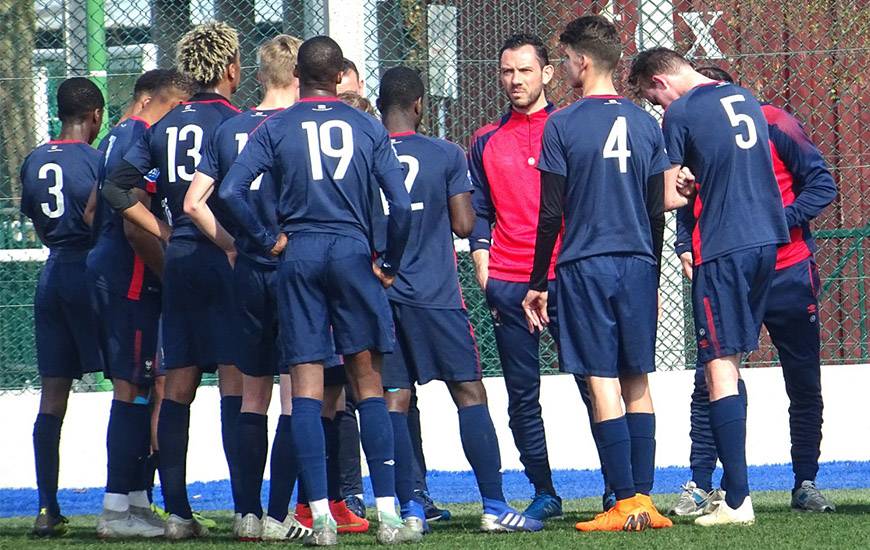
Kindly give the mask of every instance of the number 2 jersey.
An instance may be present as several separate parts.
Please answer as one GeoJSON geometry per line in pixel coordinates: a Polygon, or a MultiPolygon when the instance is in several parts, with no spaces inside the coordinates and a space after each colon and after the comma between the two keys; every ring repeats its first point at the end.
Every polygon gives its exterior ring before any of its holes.
{"type": "Polygon", "coordinates": [[[687,166],[695,175],[698,191],[694,204],[694,214],[697,221],[692,236],[693,257],[695,265],[747,248],[789,242],[789,236],[780,193],[770,155],[768,125],[759,103],[747,90],[730,83],[714,82],[695,87],[670,105],[664,115],[663,128],[669,158],[672,164],[687,166]]]}
{"type": "MultiPolygon", "coordinates": [[[[185,195],[204,152],[206,144],[220,124],[240,112],[222,96],[214,93],[198,93],[188,101],[174,108],[144,134],[125,155],[124,159],[143,175],[154,169],[158,169],[156,188],[158,196],[165,198],[169,221],[173,227],[172,238],[182,237],[202,241],[206,239],[183,209],[185,195]]],[[[209,204],[222,224],[229,220],[214,194],[209,200],[209,204]]]]}
{"type": "Polygon", "coordinates": [[[458,146],[450,142],[413,133],[391,134],[392,144],[405,171],[405,185],[411,197],[411,231],[400,270],[393,285],[386,292],[391,301],[433,309],[459,309],[463,307],[459,286],[449,208],[449,198],[473,190],[464,153],[458,146]]]}
{"type": "Polygon", "coordinates": [[[542,201],[564,200],[564,232],[557,265],[596,255],[628,254],[647,257],[652,264],[656,259],[647,203],[648,179],[671,168],[664,150],[663,136],[656,121],[642,109],[624,97],[601,95],[586,97],[550,115],[544,133],[539,170],[565,177],[564,197],[542,197],[542,201]]]}
{"type": "Polygon", "coordinates": [[[83,215],[91,190],[98,180],[102,158],[101,153],[84,142],[69,140],[55,140],[36,148],[27,157],[22,165],[20,173],[22,187],[21,212],[31,219],[37,232],[52,254],[62,251],[86,252],[93,243],[91,228],[85,223],[83,215]]]}

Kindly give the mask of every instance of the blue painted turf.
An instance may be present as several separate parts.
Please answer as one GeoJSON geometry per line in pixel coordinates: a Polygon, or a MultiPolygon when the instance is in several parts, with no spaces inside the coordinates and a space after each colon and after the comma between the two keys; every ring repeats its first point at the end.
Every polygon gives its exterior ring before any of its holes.
{"type": "MultiPolygon", "coordinates": [[[[472,472],[454,472],[432,471],[427,478],[432,496],[439,503],[473,502],[479,500],[472,472]]],[[[847,489],[870,488],[870,462],[832,462],[822,463],[817,481],[821,489],[847,489]]],[[[562,497],[568,499],[599,496],[602,490],[602,478],[598,470],[558,470],[554,473],[554,484],[562,497]]],[[[206,483],[194,483],[187,486],[194,510],[232,510],[232,503],[229,482],[225,480],[206,483]]],[[[752,491],[790,490],[794,482],[790,464],[781,465],[755,466],[749,468],[749,477],[752,491]]],[[[64,515],[97,514],[101,511],[103,488],[61,490],[58,497],[64,515]]],[[[36,489],[0,489],[0,517],[7,517],[35,515],[38,505],[36,489]]],[[[675,493],[690,476],[689,469],[681,467],[657,468],[654,493],[675,493]]],[[[504,490],[508,499],[529,499],[533,492],[522,471],[505,471],[504,476],[504,490]]],[[[366,500],[373,504],[373,497],[366,481],[366,500]]],[[[263,501],[267,502],[268,484],[266,480],[263,489],[263,501]]]]}

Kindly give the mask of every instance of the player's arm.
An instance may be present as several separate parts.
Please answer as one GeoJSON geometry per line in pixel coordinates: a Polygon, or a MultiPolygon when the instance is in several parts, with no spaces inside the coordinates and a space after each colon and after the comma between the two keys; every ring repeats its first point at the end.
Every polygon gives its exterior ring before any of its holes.
{"type": "Polygon", "coordinates": [[[467,161],[462,151],[458,146],[454,146],[452,151],[453,155],[447,177],[447,184],[448,204],[451,227],[454,234],[461,238],[468,238],[472,232],[476,221],[476,215],[472,205],[472,193],[474,189],[470,178],[467,161]]]}
{"type": "Polygon", "coordinates": [[[389,211],[386,251],[379,269],[381,273],[376,272],[385,286],[388,281],[381,277],[382,273],[388,279],[395,276],[398,271],[411,228],[411,202],[409,194],[404,184],[404,175],[401,165],[396,157],[385,129],[383,129],[383,136],[375,146],[373,167],[375,177],[388,203],[389,211]]]}
{"type": "Polygon", "coordinates": [[[135,189],[138,181],[142,179],[145,174],[125,160],[109,176],[102,189],[102,196],[113,209],[121,212],[124,218],[164,241],[168,241],[171,234],[171,228],[164,222],[155,217],[152,212],[136,199],[135,189]]]}
{"type": "Polygon", "coordinates": [[[217,219],[207,202],[214,191],[215,185],[215,178],[197,170],[191,183],[185,195],[183,206],[184,212],[193,220],[195,224],[202,232],[228,255],[232,257],[235,253],[234,240],[217,219]]]}
{"type": "Polygon", "coordinates": [[[674,165],[662,174],[663,196],[663,203],[664,211],[671,211],[682,207],[688,204],[690,198],[694,196],[695,190],[694,185],[690,184],[678,179],[678,175],[681,169],[681,165],[674,165]]]}
{"type": "Polygon", "coordinates": [[[97,206],[97,190],[98,186],[95,184],[92,188],[87,201],[83,214],[83,220],[88,226],[93,227],[93,223],[95,218],[97,206]]]}
{"type": "Polygon", "coordinates": [[[676,215],[676,239],[674,245],[674,249],[680,260],[684,275],[691,281],[693,274],[692,239],[692,232],[695,225],[695,220],[692,208],[692,203],[677,210],[676,215]]]}
{"type": "Polygon", "coordinates": [[[657,268],[659,278],[661,273],[661,264],[664,236],[665,221],[664,200],[664,173],[658,173],[650,177],[647,184],[647,189],[646,206],[650,224],[653,248],[653,252],[656,258],[657,268]]]}
{"type": "Polygon", "coordinates": [[[475,214],[475,221],[469,239],[469,243],[478,283],[481,288],[485,290],[488,278],[489,252],[491,241],[492,226],[495,221],[495,209],[492,201],[489,183],[484,169],[482,155],[483,147],[481,142],[475,141],[469,149],[468,160],[469,176],[474,187],[474,192],[472,196],[472,204],[475,214]]]}
{"type": "Polygon", "coordinates": [[[532,272],[530,276],[529,289],[523,305],[530,331],[542,329],[549,321],[546,309],[549,269],[555,245],[562,227],[564,204],[565,176],[549,172],[542,171],[541,178],[540,206],[532,272]]]}
{"type": "MultiPolygon", "coordinates": [[[[136,255],[140,257],[144,263],[157,277],[162,278],[164,259],[164,252],[163,247],[159,239],[135,224],[124,218],[123,224],[124,234],[136,255]]],[[[141,189],[135,189],[134,191],[140,203],[150,211],[152,198],[147,192],[141,189]]]]}
{"type": "Polygon", "coordinates": [[[237,223],[240,230],[245,232],[261,249],[264,254],[279,255],[286,245],[287,239],[285,234],[272,235],[249,206],[247,200],[247,194],[252,184],[259,175],[271,169],[275,161],[275,148],[270,136],[268,127],[264,124],[251,134],[249,140],[224,177],[218,192],[226,207],[237,223]]]}
{"type": "Polygon", "coordinates": [[[685,206],[690,198],[695,194],[694,180],[678,179],[680,170],[684,163],[686,150],[686,141],[688,132],[682,105],[674,102],[665,113],[659,135],[661,140],[657,149],[657,155],[661,155],[671,166],[664,171],[664,210],[668,211],[685,206]]]}
{"type": "Polygon", "coordinates": [[[795,227],[808,222],[819,215],[836,198],[837,192],[836,184],[820,152],[796,119],[784,112],[771,127],[770,137],[786,168],[793,177],[796,197],[793,203],[785,207],[786,219],[789,227],[795,227]]]}

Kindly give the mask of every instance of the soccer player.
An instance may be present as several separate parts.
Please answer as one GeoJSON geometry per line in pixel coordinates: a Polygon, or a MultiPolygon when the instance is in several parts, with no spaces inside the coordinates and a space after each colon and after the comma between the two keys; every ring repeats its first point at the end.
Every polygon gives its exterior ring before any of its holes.
{"type": "MultiPolygon", "coordinates": [[[[547,101],[544,89],[553,77],[554,68],[549,61],[547,48],[537,36],[521,34],[507,38],[500,51],[500,83],[511,104],[510,110],[498,122],[484,126],[475,132],[468,154],[470,174],[475,190],[472,199],[477,218],[469,241],[478,282],[485,295],[492,314],[494,331],[508,396],[508,410],[511,430],[527,477],[534,487],[535,496],[523,514],[540,521],[562,515],[561,499],[553,486],[540,403],[539,332],[529,333],[521,303],[526,293],[533,262],[538,203],[540,199],[540,174],[537,169],[544,126],[555,107],[547,101]]],[[[555,305],[556,299],[554,291],[551,297],[551,334],[556,335],[555,305]]],[[[555,278],[552,265],[548,277],[555,278]]]]}
{"type": "MultiPolygon", "coordinates": [[[[228,256],[199,230],[183,209],[183,200],[208,140],[221,123],[240,112],[227,101],[241,82],[237,32],[222,22],[196,26],[178,42],[178,69],[194,81],[201,90],[149,129],[124,157],[124,162],[110,174],[102,192],[108,203],[130,220],[168,242],[163,281],[162,330],[166,377],[166,395],[161,406],[158,430],[161,487],[169,516],[166,522],[166,538],[179,539],[206,535],[208,530],[192,517],[186,491],[185,476],[190,406],[203,372],[220,371],[222,437],[232,482],[238,482],[235,429],[241,404],[241,375],[233,365],[236,359],[235,308],[233,301],[232,269],[228,256]],[[171,237],[169,227],[135,199],[133,190],[139,180],[152,169],[157,169],[156,192],[165,197],[167,218],[172,222],[171,237]]],[[[238,494],[234,489],[234,503],[238,508],[238,494]]]]}
{"type": "Polygon", "coordinates": [[[104,99],[98,87],[87,78],[66,79],[59,87],[57,93],[58,115],[62,124],[59,136],[31,152],[22,164],[20,174],[22,189],[20,211],[30,219],[42,243],[50,249],[49,257],[40,275],[34,299],[34,318],[38,366],[41,390],[39,411],[34,425],[33,436],[39,509],[33,529],[33,535],[44,537],[60,536],[67,532],[67,520],[61,513],[57,497],[60,432],[73,379],[80,379],[83,373],[103,370],[103,360],[98,344],[98,323],[95,305],[91,299],[85,261],[92,243],[91,230],[84,216],[87,200],[98,179],[102,155],[90,146],[99,132],[104,112],[104,99]]]}
{"type": "Polygon", "coordinates": [[[713,511],[694,520],[698,525],[753,524],[755,517],[749,492],[745,450],[746,426],[746,404],[738,389],[740,355],[757,349],[760,328],[767,305],[777,257],[777,245],[789,242],[788,228],[770,154],[768,125],[758,101],[748,91],[730,83],[713,80],[695,71],[684,58],[672,50],[657,48],[640,53],[633,61],[629,81],[645,99],[666,108],[663,125],[668,155],[673,166],[686,166],[698,180],[693,212],[697,221],[692,232],[693,267],[692,296],[699,360],[703,365],[710,398],[710,424],[728,485],[725,499],[713,511]]]}
{"type": "Polygon", "coordinates": [[[670,527],[672,522],[658,513],[649,496],[653,483],[655,444],[655,417],[646,374],[655,371],[658,273],[647,197],[664,195],[665,171],[670,169],[660,128],[651,116],[615,91],[612,76],[623,52],[615,26],[603,16],[583,16],[569,23],[560,38],[565,55],[569,83],[583,94],[582,99],[550,116],[545,129],[539,169],[542,173],[540,209],[534,265],[524,306],[530,327],[539,329],[548,322],[547,299],[549,262],[564,218],[565,228],[557,264],[559,339],[562,370],[586,377],[593,404],[593,431],[609,484],[617,500],[614,507],[594,519],[576,524],[578,531],[640,531],[648,526],[659,528],[670,527]]]}
{"type": "MultiPolygon", "coordinates": [[[[164,524],[151,510],[147,494],[148,485],[146,460],[151,446],[151,422],[148,398],[154,377],[158,324],[160,313],[160,281],[163,265],[163,249],[159,240],[112,211],[98,193],[93,194],[97,209],[94,227],[98,238],[86,261],[100,320],[100,343],[105,361],[105,376],[113,382],[113,396],[107,435],[108,475],[102,513],[97,526],[98,536],[105,538],[140,536],[151,537],[163,535],[164,524]]],[[[176,71],[158,69],[141,75],[134,88],[134,102],[141,104],[141,109],[113,128],[101,141],[99,149],[105,156],[97,188],[101,187],[106,174],[118,166],[127,152],[153,124],[193,93],[191,83],[176,71]]],[[[136,190],[137,200],[154,212],[160,203],[152,197],[156,190],[153,183],[144,177],[136,190]]]]}
{"type": "Polygon", "coordinates": [[[316,545],[336,544],[336,525],[328,506],[321,413],[324,363],[334,351],[344,356],[361,421],[361,440],[368,463],[379,515],[378,542],[387,543],[419,540],[419,534],[405,527],[395,511],[393,438],[380,375],[381,354],[394,351],[395,335],[384,288],[393,282],[409,234],[411,207],[403,182],[401,166],[394,154],[386,131],[375,119],[337,100],[336,87],[342,72],[342,51],[334,40],[322,36],[307,40],[300,48],[295,72],[300,81],[300,102],[268,119],[251,135],[249,142],[225,177],[223,185],[248,186],[264,171],[277,168],[282,174],[278,204],[279,235],[238,218],[243,230],[254,236],[260,251],[276,253],[286,245],[278,270],[278,305],[283,359],[291,368],[293,395],[293,437],[313,518],[314,533],[305,542],[316,545]],[[371,262],[372,200],[377,185],[384,191],[390,210],[387,250],[376,264],[371,262]]]}
{"type": "Polygon", "coordinates": [[[484,507],[480,530],[490,532],[513,531],[537,531],[543,528],[543,522],[523,516],[507,504],[502,490],[501,467],[497,436],[489,413],[473,331],[460,293],[452,233],[464,238],[470,234],[475,218],[471,203],[472,184],[469,179],[466,159],[461,149],[448,141],[426,137],[416,132],[422,118],[424,87],[420,75],[407,67],[394,67],[382,76],[377,104],[400,161],[405,167],[405,185],[411,196],[412,228],[401,271],[387,292],[396,326],[397,350],[384,358],[383,380],[394,433],[396,452],[396,491],[406,524],[422,532],[426,527],[423,503],[413,497],[413,453],[407,415],[413,386],[438,379],[445,382],[458,409],[461,439],[466,456],[476,476],[484,507]]]}
{"type": "Polygon", "coordinates": [[[364,97],[364,92],[365,88],[363,79],[362,79],[355,63],[349,59],[343,58],[341,81],[337,85],[337,92],[339,95],[347,92],[351,92],[364,97]]]}
{"type": "MultiPolygon", "coordinates": [[[[808,223],[836,198],[837,188],[821,154],[797,120],[784,110],[769,104],[762,104],[762,110],[768,123],[772,159],[790,232],[790,242],[778,248],[775,270],[763,321],[779,354],[787,392],[791,402],[789,412],[792,446],[791,451],[794,476],[791,505],[794,509],[819,512],[834,511],[834,507],[815,486],[822,435],[822,401],[820,367],[820,326],[818,306],[819,278],[814,256],[816,246],[808,223]]],[[[721,500],[721,491],[712,491],[712,474],[716,467],[717,453],[709,423],[709,398],[703,368],[702,364],[696,369],[695,389],[692,395],[692,451],[690,457],[692,478],[685,486],[673,511],[676,515],[700,515],[708,505],[721,500]]],[[[691,233],[695,222],[691,207],[682,208],[677,220],[678,238],[675,246],[687,277],[692,278],[691,233]]],[[[697,68],[699,73],[717,81],[734,82],[733,77],[717,66],[697,68]]],[[[745,385],[739,380],[741,395],[745,395],[745,385]]]]}

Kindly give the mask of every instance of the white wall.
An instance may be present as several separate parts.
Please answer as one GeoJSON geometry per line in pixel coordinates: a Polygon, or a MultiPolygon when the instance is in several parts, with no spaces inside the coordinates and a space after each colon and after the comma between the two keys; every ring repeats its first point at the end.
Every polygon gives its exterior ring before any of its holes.
{"type": "MultiPolygon", "coordinates": [[[[870,460],[870,417],[861,413],[870,381],[870,365],[856,366],[829,366],[823,368],[825,419],[821,460],[870,460]]],[[[60,485],[65,488],[102,486],[105,482],[105,434],[111,398],[109,393],[72,394],[62,436],[60,485]]],[[[554,469],[597,468],[597,460],[586,414],[572,379],[562,375],[543,377],[542,400],[551,462],[554,469]]],[[[789,462],[787,400],[779,367],[743,370],[749,394],[748,459],[751,465],[789,462]]],[[[694,373],[690,371],[660,372],[651,377],[653,394],[657,409],[657,466],[687,465],[689,449],[689,403],[694,373]]],[[[38,394],[6,395],[0,395],[1,434],[5,448],[0,455],[0,487],[35,487],[31,438],[32,424],[38,409],[38,394]]],[[[458,422],[452,412],[453,406],[443,384],[435,382],[421,388],[419,393],[427,465],[433,470],[468,470],[458,435],[458,422]],[[446,415],[434,413],[440,410],[452,411],[446,415]]],[[[228,475],[221,447],[218,389],[202,388],[192,408],[188,482],[226,479],[228,475]]],[[[500,442],[503,466],[506,470],[521,468],[507,423],[506,396],[502,378],[490,378],[485,381],[500,442]]],[[[279,412],[276,398],[270,411],[270,435],[273,431],[279,412]]]]}

